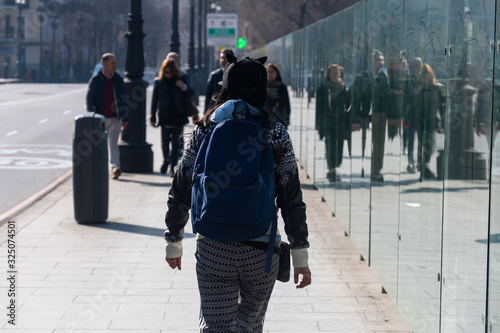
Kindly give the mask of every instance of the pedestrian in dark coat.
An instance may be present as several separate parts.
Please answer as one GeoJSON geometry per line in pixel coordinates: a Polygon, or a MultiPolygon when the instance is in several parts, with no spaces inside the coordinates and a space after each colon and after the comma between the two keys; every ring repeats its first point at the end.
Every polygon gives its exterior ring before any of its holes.
{"type": "Polygon", "coordinates": [[[215,103],[217,96],[221,89],[221,81],[222,83],[224,69],[227,64],[227,60],[226,53],[228,53],[234,56],[234,51],[230,48],[225,48],[221,50],[219,60],[221,67],[211,72],[208,79],[206,88],[205,97],[205,108],[204,113],[206,113],[215,103]]]}
{"type": "Polygon", "coordinates": [[[341,179],[337,174],[336,169],[342,162],[344,140],[348,140],[349,145],[350,133],[350,122],[347,111],[350,104],[349,98],[344,81],[344,68],[338,65],[334,64],[328,66],[325,82],[319,87],[317,92],[316,115],[316,128],[318,131],[320,139],[325,139],[326,157],[328,170],[326,175],[329,180],[333,182],[341,179]]]}
{"type": "Polygon", "coordinates": [[[112,178],[117,179],[121,174],[119,149],[118,142],[121,131],[127,127],[128,121],[128,117],[127,108],[125,107],[126,93],[123,79],[116,72],[116,59],[113,53],[105,53],[101,58],[102,69],[90,79],[88,89],[86,96],[86,109],[90,112],[95,112],[105,117],[105,129],[108,135],[109,157],[112,178]]]}
{"type": "Polygon", "coordinates": [[[150,122],[153,127],[161,127],[163,163],[160,169],[160,173],[166,173],[170,165],[169,175],[173,176],[176,165],[179,158],[179,138],[183,133],[183,126],[188,123],[185,104],[187,99],[192,97],[193,91],[182,75],[174,60],[169,59],[165,59],[162,64],[159,74],[155,81],[152,98],[150,122]]]}

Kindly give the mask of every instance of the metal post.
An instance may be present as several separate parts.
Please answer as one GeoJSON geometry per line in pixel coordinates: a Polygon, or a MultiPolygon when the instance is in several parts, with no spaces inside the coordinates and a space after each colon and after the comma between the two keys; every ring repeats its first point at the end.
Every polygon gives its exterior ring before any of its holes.
{"type": "Polygon", "coordinates": [[[50,71],[50,75],[51,79],[55,79],[55,75],[54,77],[55,71],[54,65],[55,57],[55,32],[58,26],[58,15],[53,15],[49,18],[51,19],[52,37],[52,43],[51,58],[50,71]]]}
{"type": "MultiPolygon", "coordinates": [[[[190,31],[188,49],[188,75],[193,78],[195,63],[195,59],[194,38],[194,0],[190,0],[190,31]]],[[[193,81],[196,82],[196,80],[193,81]]]]}
{"type": "Polygon", "coordinates": [[[40,43],[39,41],[40,46],[39,63],[38,76],[38,80],[39,82],[43,82],[43,77],[42,72],[43,68],[42,63],[43,65],[43,30],[42,30],[44,19],[45,13],[43,3],[44,5],[44,2],[40,2],[40,4],[38,8],[37,9],[38,19],[40,23],[40,27],[39,31],[40,37],[40,43]]]}
{"type": "Polygon", "coordinates": [[[180,43],[179,39],[178,22],[179,11],[178,0],[172,0],[172,26],[170,46],[170,51],[178,53],[180,56],[180,43]]]}
{"type": "Polygon", "coordinates": [[[208,60],[209,54],[208,56],[207,37],[207,15],[209,8],[209,0],[205,0],[204,19],[203,18],[204,23],[203,42],[203,48],[204,54],[203,58],[204,68],[204,76],[207,78],[210,72],[209,67],[208,60]]]}
{"type": "Polygon", "coordinates": [[[202,36],[203,18],[203,0],[198,0],[198,36],[197,57],[197,61],[196,68],[198,84],[198,91],[201,95],[205,90],[205,85],[206,79],[204,71],[203,56],[202,36]]]}
{"type": "Polygon", "coordinates": [[[15,77],[18,78],[22,79],[24,75],[23,66],[23,65],[22,42],[24,38],[24,34],[22,26],[23,21],[22,16],[22,9],[25,2],[24,0],[15,0],[18,5],[18,15],[17,22],[18,20],[17,41],[17,71],[15,77]]]}
{"type": "Polygon", "coordinates": [[[125,34],[127,38],[127,48],[125,64],[125,85],[128,95],[124,106],[128,119],[128,125],[122,133],[121,140],[119,143],[120,155],[120,166],[123,172],[135,172],[140,173],[153,171],[153,153],[151,149],[151,144],[146,143],[146,94],[147,82],[142,79],[144,71],[144,60],[143,39],[145,35],[142,30],[143,22],[141,10],[141,0],[130,0],[130,12],[127,19],[128,25],[128,29],[125,34]]]}

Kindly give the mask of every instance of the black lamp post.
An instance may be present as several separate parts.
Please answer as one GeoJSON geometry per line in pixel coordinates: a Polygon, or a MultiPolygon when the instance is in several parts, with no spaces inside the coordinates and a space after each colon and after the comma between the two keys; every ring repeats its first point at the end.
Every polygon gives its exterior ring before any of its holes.
{"type": "Polygon", "coordinates": [[[146,94],[147,82],[142,79],[144,71],[144,60],[143,39],[145,36],[142,29],[143,22],[141,10],[141,0],[130,0],[130,12],[127,19],[128,25],[128,29],[125,34],[127,38],[127,48],[125,64],[125,87],[128,93],[128,97],[125,102],[125,111],[128,117],[128,125],[122,133],[121,140],[119,143],[120,155],[120,166],[123,172],[135,172],[140,173],[153,171],[153,153],[151,149],[151,145],[145,141],[146,137],[146,94]]]}
{"type": "Polygon", "coordinates": [[[16,4],[18,5],[18,12],[19,12],[17,20],[18,25],[17,34],[17,67],[16,78],[22,78],[24,75],[24,70],[23,65],[24,57],[22,43],[24,39],[24,31],[23,26],[22,9],[25,4],[26,0],[16,0],[16,4]]]}
{"type": "Polygon", "coordinates": [[[202,51],[202,34],[203,28],[202,30],[203,24],[203,0],[198,0],[198,37],[197,58],[197,65],[201,72],[203,70],[202,51]]]}
{"type": "Polygon", "coordinates": [[[171,39],[169,44],[170,46],[170,51],[173,52],[180,54],[180,45],[179,36],[178,23],[179,11],[178,0],[172,0],[172,24],[171,39]]]}
{"type": "Polygon", "coordinates": [[[41,82],[43,81],[43,77],[42,73],[43,69],[43,31],[42,29],[45,16],[45,4],[46,0],[42,0],[36,10],[37,12],[38,19],[40,23],[39,31],[40,37],[40,43],[39,41],[40,47],[39,63],[38,76],[38,81],[41,82]]]}
{"type": "Polygon", "coordinates": [[[51,14],[50,16],[49,14],[50,23],[52,30],[52,47],[51,54],[50,71],[50,75],[52,79],[55,79],[54,75],[55,73],[54,63],[55,59],[55,33],[57,28],[59,24],[59,16],[56,14],[51,14]]]}
{"type": "Polygon", "coordinates": [[[188,75],[193,78],[195,63],[195,59],[194,38],[194,0],[190,0],[190,35],[188,46],[188,75]]]}

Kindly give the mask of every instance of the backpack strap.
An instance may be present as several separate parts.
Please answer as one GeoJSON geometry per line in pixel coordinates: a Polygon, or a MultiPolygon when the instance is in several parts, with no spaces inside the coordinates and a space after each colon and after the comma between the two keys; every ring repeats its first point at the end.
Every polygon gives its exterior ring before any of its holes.
{"type": "Polygon", "coordinates": [[[274,252],[274,248],[276,239],[277,229],[277,216],[275,215],[272,222],[271,231],[270,237],[268,245],[266,262],[265,271],[267,273],[271,273],[272,265],[272,257],[274,252]]]}

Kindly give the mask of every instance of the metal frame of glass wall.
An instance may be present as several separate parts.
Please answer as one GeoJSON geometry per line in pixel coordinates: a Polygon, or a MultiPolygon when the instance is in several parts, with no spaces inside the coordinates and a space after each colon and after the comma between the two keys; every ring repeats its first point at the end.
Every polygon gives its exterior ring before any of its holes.
{"type": "Polygon", "coordinates": [[[289,87],[292,109],[289,131],[300,163],[349,235],[415,332],[500,332],[500,136],[496,135],[500,128],[500,36],[499,5],[493,0],[372,0],[365,1],[294,33],[275,41],[256,51],[254,55],[265,55],[280,68],[284,82],[289,87]]]}

